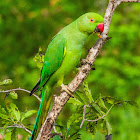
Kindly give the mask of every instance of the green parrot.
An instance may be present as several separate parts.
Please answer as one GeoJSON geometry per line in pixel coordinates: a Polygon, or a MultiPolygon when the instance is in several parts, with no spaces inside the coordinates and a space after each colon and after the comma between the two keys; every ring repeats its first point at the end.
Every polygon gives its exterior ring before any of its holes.
{"type": "Polygon", "coordinates": [[[102,33],[104,29],[104,23],[103,25],[104,20],[103,17],[98,14],[90,12],[81,16],[76,20],[64,28],[56,34],[53,38],[51,42],[48,46],[44,59],[44,62],[41,74],[41,77],[31,92],[30,95],[39,90],[42,90],[42,98],[38,113],[34,127],[32,133],[30,140],[35,140],[37,137],[41,127],[44,122],[48,112],[55,88],[62,85],[62,90],[64,87],[64,89],[67,93],[71,95],[69,91],[63,83],[64,78],[72,71],[73,71],[80,62],[82,51],[85,43],[89,35],[93,34],[97,32],[102,33]]]}

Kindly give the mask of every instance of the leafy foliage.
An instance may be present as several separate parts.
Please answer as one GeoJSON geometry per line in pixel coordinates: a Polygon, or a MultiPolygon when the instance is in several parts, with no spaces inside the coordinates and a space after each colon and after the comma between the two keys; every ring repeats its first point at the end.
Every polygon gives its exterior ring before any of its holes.
{"type": "Polygon", "coordinates": [[[18,94],[14,91],[11,91],[9,94],[12,99],[17,99],[18,98],[18,94]]]}
{"type": "Polygon", "coordinates": [[[11,84],[12,82],[12,80],[10,79],[5,79],[4,81],[0,82],[0,86],[5,85],[11,84]]]}
{"type": "Polygon", "coordinates": [[[33,62],[36,62],[38,68],[42,69],[43,64],[44,60],[44,55],[42,54],[42,50],[43,49],[39,48],[39,51],[35,56],[33,60],[35,61],[33,62]]]}
{"type": "Polygon", "coordinates": [[[63,140],[82,139],[83,135],[83,130],[87,132],[88,138],[89,136],[92,140],[96,135],[98,131],[104,135],[104,138],[107,134],[108,136],[112,134],[112,128],[109,122],[108,121],[107,116],[114,105],[118,105],[122,104],[124,105],[130,102],[128,102],[121,100],[116,99],[118,98],[110,97],[102,97],[100,94],[99,96],[94,102],[91,92],[86,81],[83,83],[83,87],[81,91],[77,91],[75,95],[75,98],[69,98],[71,99],[67,102],[70,104],[72,104],[77,107],[76,108],[75,114],[74,112],[67,121],[68,122],[62,122],[62,120],[57,120],[57,124],[55,125],[58,131],[62,132],[62,138],[63,140]]]}
{"type": "Polygon", "coordinates": [[[15,139],[16,140],[17,138],[17,133],[18,135],[17,130],[18,128],[22,128],[24,129],[22,122],[24,123],[24,119],[26,119],[30,117],[35,113],[38,111],[32,110],[24,112],[20,112],[15,104],[11,102],[9,102],[8,104],[7,102],[6,109],[1,107],[0,108],[0,126],[4,128],[0,128],[5,130],[4,135],[5,133],[5,137],[11,137],[11,139],[15,139]]]}
{"type": "MultiPolygon", "coordinates": [[[[18,128],[20,128],[24,129],[26,127],[21,123],[24,123],[24,120],[30,117],[38,111],[32,110],[27,111],[23,112],[20,112],[18,108],[13,102],[5,100],[6,108],[2,108],[0,105],[0,123],[1,135],[2,133],[4,138],[5,136],[5,139],[9,139],[18,140],[18,128]]],[[[9,98],[16,99],[18,99],[17,93],[16,93],[13,91],[12,91],[8,94],[7,94],[9,98]]],[[[13,83],[9,81],[12,81],[10,80],[3,80],[7,82],[2,82],[4,85],[13,83]]]]}

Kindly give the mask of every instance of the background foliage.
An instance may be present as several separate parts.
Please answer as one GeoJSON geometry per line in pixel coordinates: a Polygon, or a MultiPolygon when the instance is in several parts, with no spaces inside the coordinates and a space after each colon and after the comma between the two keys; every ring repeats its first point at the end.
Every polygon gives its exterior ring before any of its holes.
{"type": "MultiPolygon", "coordinates": [[[[8,89],[20,87],[31,90],[40,76],[40,71],[33,59],[37,53],[40,46],[44,53],[52,37],[61,29],[83,14],[90,11],[96,12],[102,15],[104,15],[108,2],[107,0],[94,1],[90,0],[83,1],[79,0],[75,1],[76,0],[67,1],[69,0],[33,0],[35,1],[29,0],[1,0],[0,5],[0,71],[0,81],[9,78],[13,80],[12,85],[1,86],[2,89],[8,89]]],[[[100,53],[100,56],[97,58],[94,66],[96,70],[90,73],[87,79],[94,99],[96,99],[100,94],[103,96],[112,96],[122,100],[131,100],[136,101],[139,105],[140,99],[139,93],[140,91],[140,36],[139,28],[140,22],[140,4],[132,3],[123,3],[116,10],[113,17],[109,34],[112,38],[104,46],[100,53]]],[[[113,137],[114,140],[129,140],[136,139],[140,140],[140,113],[139,108],[129,105],[124,106],[115,106],[107,117],[107,119],[110,123],[112,127],[113,137]]],[[[10,98],[4,99],[5,95],[4,93],[0,93],[0,102],[2,107],[5,107],[5,103],[12,100],[21,112],[26,112],[26,110],[37,110],[39,106],[39,102],[33,97],[29,97],[27,93],[23,92],[18,92],[18,100],[13,100],[10,98]]],[[[60,117],[66,120],[75,112],[75,105],[67,104],[60,117]]],[[[97,37],[90,37],[86,46],[91,47],[96,42],[97,37]]],[[[27,124],[34,124],[35,119],[35,115],[31,118],[25,120],[27,124]]],[[[27,139],[27,133],[22,130],[18,130],[21,135],[22,133],[22,139],[27,139]]]]}

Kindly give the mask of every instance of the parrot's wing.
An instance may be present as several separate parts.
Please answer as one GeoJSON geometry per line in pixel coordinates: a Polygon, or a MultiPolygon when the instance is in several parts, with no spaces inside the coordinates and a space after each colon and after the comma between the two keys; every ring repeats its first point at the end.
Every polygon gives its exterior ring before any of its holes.
{"type": "Polygon", "coordinates": [[[30,94],[30,96],[35,92],[42,88],[52,74],[58,69],[59,69],[60,66],[62,62],[66,52],[66,40],[61,34],[57,34],[53,39],[49,45],[46,52],[44,60],[44,63],[41,74],[41,78],[40,78],[35,86],[32,90],[30,94]]]}
{"type": "Polygon", "coordinates": [[[49,45],[46,52],[44,60],[44,63],[41,75],[41,82],[39,88],[43,86],[52,74],[57,70],[58,70],[61,65],[65,54],[66,48],[66,39],[60,34],[59,34],[56,36],[55,37],[49,45]]]}

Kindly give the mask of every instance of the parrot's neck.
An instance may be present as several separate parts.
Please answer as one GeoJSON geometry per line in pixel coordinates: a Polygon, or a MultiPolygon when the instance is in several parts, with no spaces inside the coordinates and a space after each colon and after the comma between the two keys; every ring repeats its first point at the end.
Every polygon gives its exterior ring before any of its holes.
{"type": "Polygon", "coordinates": [[[79,45],[80,48],[83,47],[86,41],[89,36],[89,35],[80,31],[79,30],[77,25],[77,21],[75,21],[73,22],[67,26],[62,30],[59,32],[61,33],[65,36],[63,37],[70,42],[68,43],[72,45],[73,43],[74,45],[73,46],[77,45],[76,46],[78,47],[79,45]]]}

